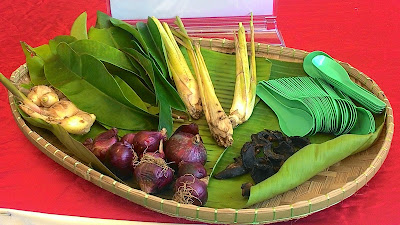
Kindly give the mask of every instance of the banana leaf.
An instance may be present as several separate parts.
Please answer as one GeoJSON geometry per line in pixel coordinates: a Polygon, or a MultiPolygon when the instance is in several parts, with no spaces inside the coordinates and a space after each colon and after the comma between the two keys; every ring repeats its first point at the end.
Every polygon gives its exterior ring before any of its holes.
{"type": "Polygon", "coordinates": [[[78,39],[88,39],[87,30],[87,14],[88,13],[84,12],[76,18],[71,28],[70,35],[78,39]]]}
{"type": "Polygon", "coordinates": [[[149,130],[156,129],[158,118],[136,107],[129,102],[122,93],[116,81],[108,72],[102,63],[92,56],[85,54],[79,55],[72,50],[66,43],[60,43],[57,48],[58,53],[45,63],[45,72],[47,80],[55,87],[62,92],[81,110],[95,114],[98,121],[113,127],[129,130],[149,130]]]}
{"type": "Polygon", "coordinates": [[[382,113],[377,119],[378,129],[373,133],[366,135],[346,134],[320,144],[312,144],[305,147],[297,152],[284,163],[278,172],[269,178],[251,188],[250,196],[245,206],[249,206],[254,204],[271,198],[277,195],[287,191],[303,183],[317,174],[330,166],[355,153],[365,150],[374,143],[379,136],[382,130],[385,116],[382,113]]]}

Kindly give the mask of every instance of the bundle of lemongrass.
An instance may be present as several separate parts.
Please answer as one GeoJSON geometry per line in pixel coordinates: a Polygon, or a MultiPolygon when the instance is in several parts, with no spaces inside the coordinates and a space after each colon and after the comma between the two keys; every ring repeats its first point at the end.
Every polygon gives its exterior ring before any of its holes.
{"type": "Polygon", "coordinates": [[[225,113],[217,97],[198,43],[193,44],[180,18],[176,17],[176,23],[181,31],[172,30],[167,23],[162,23],[153,16],[161,35],[162,40],[166,48],[168,65],[178,92],[186,106],[190,115],[197,120],[200,116],[203,110],[211,133],[218,145],[227,147],[233,144],[233,128],[249,119],[252,113],[255,104],[256,88],[256,71],[255,56],[253,18],[252,15],[250,25],[251,29],[251,50],[250,69],[247,50],[247,44],[243,25],[239,22],[239,29],[237,35],[235,33],[236,59],[236,80],[234,97],[229,117],[225,113]],[[177,42],[187,49],[189,59],[194,71],[196,79],[195,80],[178,45],[177,42]]]}

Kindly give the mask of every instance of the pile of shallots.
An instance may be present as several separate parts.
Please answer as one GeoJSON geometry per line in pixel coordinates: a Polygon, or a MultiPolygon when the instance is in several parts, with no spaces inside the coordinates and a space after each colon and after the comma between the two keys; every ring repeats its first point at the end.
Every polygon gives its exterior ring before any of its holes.
{"type": "Polygon", "coordinates": [[[135,133],[130,133],[125,135],[119,139],[117,129],[113,128],[99,135],[93,139],[89,138],[83,143],[93,154],[121,179],[128,179],[133,176],[139,184],[141,190],[147,193],[157,193],[172,187],[174,191],[173,200],[186,204],[192,204],[200,206],[205,204],[208,198],[207,185],[203,180],[207,180],[207,173],[204,167],[207,157],[207,153],[200,136],[197,124],[192,124],[180,126],[169,139],[167,139],[166,130],[156,131],[142,131],[135,133]]]}

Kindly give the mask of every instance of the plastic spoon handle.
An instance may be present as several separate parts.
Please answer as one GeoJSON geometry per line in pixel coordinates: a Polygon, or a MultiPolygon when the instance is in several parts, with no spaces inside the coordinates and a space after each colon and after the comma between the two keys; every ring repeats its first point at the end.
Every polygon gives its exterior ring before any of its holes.
{"type": "Polygon", "coordinates": [[[278,118],[280,127],[285,134],[289,136],[304,136],[308,134],[312,129],[314,125],[312,121],[313,120],[310,114],[303,110],[296,108],[292,108],[283,104],[276,99],[268,90],[261,85],[257,85],[257,89],[256,91],[258,96],[274,111],[278,118]]]}
{"type": "Polygon", "coordinates": [[[318,55],[313,58],[312,62],[325,76],[343,84],[343,86],[332,83],[336,87],[344,92],[349,95],[354,95],[352,91],[360,97],[360,103],[364,104],[366,107],[371,108],[371,107],[375,109],[374,111],[379,111],[384,108],[385,108],[386,104],[374,95],[368,91],[359,86],[353,82],[351,80],[346,70],[339,64],[332,59],[327,57],[323,55],[318,55]],[[365,104],[367,100],[369,104],[365,104]],[[361,99],[365,99],[364,101],[361,99]]]}

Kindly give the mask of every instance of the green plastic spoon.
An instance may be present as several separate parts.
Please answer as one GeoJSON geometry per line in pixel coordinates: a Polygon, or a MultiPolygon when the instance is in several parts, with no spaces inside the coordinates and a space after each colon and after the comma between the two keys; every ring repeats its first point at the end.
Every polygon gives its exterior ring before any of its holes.
{"type": "Polygon", "coordinates": [[[302,137],[308,134],[312,129],[314,125],[313,123],[313,119],[310,114],[305,111],[301,109],[295,108],[285,105],[280,102],[265,88],[261,85],[257,85],[256,94],[274,111],[278,118],[280,127],[283,133],[284,133],[288,136],[300,136],[302,137]]]}
{"type": "Polygon", "coordinates": [[[361,134],[361,135],[370,133],[372,124],[374,122],[373,120],[371,121],[369,113],[371,113],[365,109],[361,107],[356,107],[357,115],[357,120],[354,126],[350,131],[349,133],[354,134],[361,134]]]}
{"type": "Polygon", "coordinates": [[[355,97],[364,106],[370,110],[374,112],[381,112],[385,108],[386,104],[371,93],[354,83],[350,78],[346,70],[342,66],[332,59],[323,55],[316,55],[312,60],[312,62],[315,66],[321,73],[327,81],[342,91],[350,96],[355,97]]]}

